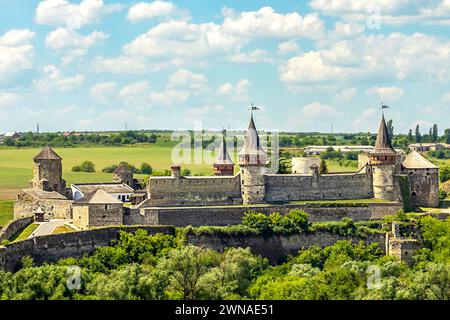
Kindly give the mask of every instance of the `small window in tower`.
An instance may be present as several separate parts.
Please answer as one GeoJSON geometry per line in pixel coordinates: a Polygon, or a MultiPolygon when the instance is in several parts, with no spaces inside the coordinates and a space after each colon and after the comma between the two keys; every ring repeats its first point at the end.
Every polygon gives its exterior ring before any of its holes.
{"type": "Polygon", "coordinates": [[[417,196],[416,192],[415,191],[411,193],[411,196],[415,197],[416,196],[417,196]]]}
{"type": "Polygon", "coordinates": [[[106,215],[103,215],[102,218],[105,219],[106,219],[106,215]]]}
{"type": "Polygon", "coordinates": [[[388,160],[388,158],[389,157],[385,156],[385,160],[388,160]]]}

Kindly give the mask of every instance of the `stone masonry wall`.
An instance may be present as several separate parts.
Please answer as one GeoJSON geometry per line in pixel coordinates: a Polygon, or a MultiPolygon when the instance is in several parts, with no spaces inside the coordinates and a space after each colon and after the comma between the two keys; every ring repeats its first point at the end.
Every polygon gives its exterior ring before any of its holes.
{"type": "Polygon", "coordinates": [[[240,178],[240,174],[233,177],[153,177],[148,180],[148,191],[150,195],[150,199],[146,203],[151,206],[168,206],[191,205],[206,205],[210,204],[221,205],[226,205],[233,204],[235,198],[241,198],[240,178]]]}
{"type": "Polygon", "coordinates": [[[20,230],[32,223],[34,221],[33,217],[25,217],[27,218],[17,219],[19,220],[14,220],[5,226],[0,230],[0,245],[3,240],[8,240],[20,230]]]}
{"type": "Polygon", "coordinates": [[[255,210],[267,214],[274,212],[278,212],[282,214],[286,214],[292,209],[301,209],[309,213],[311,222],[328,221],[339,221],[345,217],[351,218],[355,221],[381,219],[388,215],[395,215],[399,209],[402,209],[402,205],[398,203],[375,203],[366,205],[347,207],[321,207],[305,204],[265,205],[243,206],[216,207],[166,208],[161,207],[147,208],[136,210],[126,208],[124,218],[124,224],[129,225],[137,224],[146,225],[170,225],[181,227],[190,225],[195,226],[209,225],[218,226],[241,224],[244,213],[250,210],[255,210]]]}
{"type": "Polygon", "coordinates": [[[34,216],[34,214],[39,207],[45,212],[46,218],[63,219],[70,219],[72,215],[72,211],[71,209],[73,201],[69,200],[45,200],[37,199],[33,197],[26,193],[20,193],[18,198],[14,205],[14,219],[20,219],[26,217],[34,216]]]}
{"type": "Polygon", "coordinates": [[[158,233],[170,234],[174,234],[174,228],[161,226],[137,226],[133,227],[113,227],[84,231],[36,237],[29,239],[17,242],[4,246],[0,246],[0,270],[13,271],[19,266],[22,257],[27,256],[31,256],[38,265],[44,262],[54,262],[60,259],[70,257],[77,257],[87,253],[91,253],[98,247],[111,245],[113,240],[117,240],[122,229],[128,232],[134,232],[138,229],[146,229],[151,236],[158,233]]]}
{"type": "Polygon", "coordinates": [[[373,192],[370,174],[364,173],[352,173],[350,174],[338,174],[320,175],[316,177],[312,175],[298,175],[294,174],[286,175],[266,175],[266,201],[271,202],[275,201],[304,200],[329,200],[350,199],[373,198],[373,192]]]}
{"type": "Polygon", "coordinates": [[[435,207],[439,206],[439,190],[438,169],[404,169],[403,172],[408,175],[411,192],[410,195],[411,204],[414,206],[435,207]]]}
{"type": "Polygon", "coordinates": [[[296,255],[300,249],[305,249],[315,245],[321,247],[330,246],[340,240],[348,240],[358,244],[362,240],[366,245],[375,242],[379,244],[380,248],[386,251],[385,242],[385,233],[367,235],[363,237],[337,235],[326,232],[315,232],[314,234],[306,233],[290,235],[269,235],[265,236],[259,235],[217,235],[213,234],[195,235],[188,235],[188,243],[222,252],[225,248],[232,247],[250,248],[252,253],[267,257],[272,264],[274,264],[281,261],[289,255],[296,255]]]}

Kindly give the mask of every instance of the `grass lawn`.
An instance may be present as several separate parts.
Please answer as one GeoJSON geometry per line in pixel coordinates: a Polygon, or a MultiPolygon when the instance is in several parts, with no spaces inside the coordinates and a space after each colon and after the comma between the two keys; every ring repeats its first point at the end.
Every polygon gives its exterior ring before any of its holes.
{"type": "Polygon", "coordinates": [[[8,201],[4,200],[0,200],[0,227],[2,227],[6,225],[9,221],[13,220],[14,216],[13,211],[13,205],[14,205],[13,201],[9,200],[8,201]]]}
{"type": "Polygon", "coordinates": [[[63,233],[72,232],[76,231],[76,230],[68,226],[64,225],[62,226],[60,226],[56,228],[55,229],[52,233],[53,234],[59,234],[63,233]]]}
{"type": "Polygon", "coordinates": [[[34,223],[29,225],[28,226],[12,238],[11,241],[19,241],[27,239],[34,231],[38,228],[39,224],[34,223]]]}

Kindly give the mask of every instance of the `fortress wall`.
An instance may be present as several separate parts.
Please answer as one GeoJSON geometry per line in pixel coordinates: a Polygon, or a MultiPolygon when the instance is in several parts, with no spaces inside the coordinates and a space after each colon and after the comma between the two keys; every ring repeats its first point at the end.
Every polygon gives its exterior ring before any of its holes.
{"type": "Polygon", "coordinates": [[[27,217],[33,217],[35,212],[40,208],[46,213],[46,218],[49,218],[50,216],[55,219],[70,219],[72,216],[72,211],[71,209],[73,201],[71,200],[60,200],[38,199],[31,196],[25,193],[21,193],[18,197],[18,200],[14,204],[14,218],[19,219],[27,217]]]}
{"type": "Polygon", "coordinates": [[[240,178],[240,174],[232,177],[186,177],[176,178],[172,177],[162,178],[150,178],[148,182],[148,190],[150,194],[150,199],[147,203],[151,206],[166,206],[189,205],[204,205],[211,204],[220,205],[226,205],[233,204],[233,199],[241,197],[240,178]]]}
{"type": "Polygon", "coordinates": [[[317,206],[305,204],[291,204],[266,206],[262,205],[246,206],[213,207],[170,208],[158,207],[141,209],[141,211],[132,209],[125,213],[124,224],[139,224],[172,225],[177,227],[210,225],[215,226],[221,226],[241,224],[244,213],[250,210],[254,210],[268,215],[273,212],[278,212],[281,214],[286,214],[292,209],[302,209],[310,215],[309,219],[311,222],[330,221],[339,221],[343,218],[348,217],[355,221],[383,219],[387,215],[395,215],[399,209],[402,209],[402,204],[396,203],[374,203],[372,204],[357,206],[343,206],[339,207],[333,206],[317,206]]]}
{"type": "Polygon", "coordinates": [[[370,174],[362,173],[354,173],[350,174],[342,174],[320,175],[316,177],[312,175],[266,175],[266,201],[271,202],[275,201],[310,200],[328,200],[351,199],[372,198],[373,194],[370,174]]]}
{"type": "Polygon", "coordinates": [[[409,179],[410,189],[410,198],[412,206],[439,207],[439,188],[438,169],[404,169],[404,173],[408,175],[409,179]]]}
{"type": "Polygon", "coordinates": [[[0,245],[3,240],[8,240],[20,230],[24,228],[30,224],[34,221],[33,217],[25,217],[27,218],[17,219],[19,220],[14,220],[5,226],[0,230],[0,245]]]}
{"type": "Polygon", "coordinates": [[[44,262],[54,262],[67,257],[77,257],[87,253],[91,253],[98,247],[111,245],[113,241],[118,239],[120,231],[134,232],[138,229],[146,229],[150,235],[159,233],[172,234],[175,232],[173,227],[153,226],[137,226],[133,227],[113,227],[97,229],[85,231],[43,236],[12,243],[5,246],[0,246],[0,270],[13,271],[19,266],[22,257],[27,256],[31,256],[38,265],[44,262]]]}
{"type": "Polygon", "coordinates": [[[340,240],[348,240],[358,244],[362,240],[365,244],[378,243],[381,249],[386,253],[385,242],[385,233],[372,234],[361,237],[355,236],[345,236],[334,234],[327,232],[319,231],[314,233],[306,233],[290,235],[244,235],[210,234],[196,235],[188,234],[188,242],[194,245],[211,249],[222,252],[225,248],[232,247],[250,248],[252,253],[267,257],[272,264],[280,262],[289,255],[296,255],[300,249],[306,249],[313,246],[325,247],[332,245],[340,240]]]}

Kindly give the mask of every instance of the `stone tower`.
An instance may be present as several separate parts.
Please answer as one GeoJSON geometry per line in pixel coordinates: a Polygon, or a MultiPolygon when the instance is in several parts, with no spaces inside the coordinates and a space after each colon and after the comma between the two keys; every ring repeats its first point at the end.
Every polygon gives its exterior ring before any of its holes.
{"type": "Polygon", "coordinates": [[[225,136],[225,132],[224,132],[221,143],[217,158],[214,164],[213,163],[214,171],[214,175],[219,176],[233,176],[234,174],[234,163],[231,158],[228,152],[226,142],[225,136]]]}
{"type": "Polygon", "coordinates": [[[134,179],[132,171],[125,165],[124,164],[120,164],[118,168],[113,172],[113,181],[118,183],[122,183],[126,184],[131,187],[134,188],[134,179]]]}
{"type": "Polygon", "coordinates": [[[244,145],[239,154],[239,164],[241,168],[241,186],[243,202],[245,204],[252,204],[263,203],[265,198],[265,170],[267,159],[267,155],[261,146],[259,137],[254,122],[252,114],[247,133],[244,141],[244,145]]]}
{"type": "Polygon", "coordinates": [[[373,186],[373,192],[375,198],[390,200],[396,200],[395,187],[394,185],[396,169],[397,154],[392,146],[385,121],[384,114],[383,114],[379,128],[376,142],[374,150],[370,154],[369,164],[372,170],[373,186]]]}
{"type": "Polygon", "coordinates": [[[65,196],[66,194],[66,181],[62,179],[62,158],[58,156],[52,148],[46,147],[37,155],[33,158],[34,162],[34,169],[33,178],[30,183],[32,188],[40,189],[44,191],[55,191],[65,196]]]}

